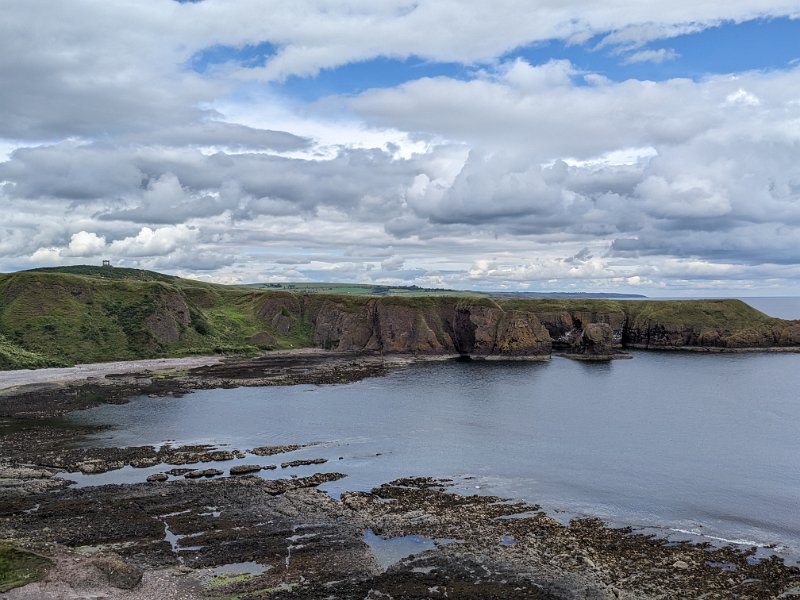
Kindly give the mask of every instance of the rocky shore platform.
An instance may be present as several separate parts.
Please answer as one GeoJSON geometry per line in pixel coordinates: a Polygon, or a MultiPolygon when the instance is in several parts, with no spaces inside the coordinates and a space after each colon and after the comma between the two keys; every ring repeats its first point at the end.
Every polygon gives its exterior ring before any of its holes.
{"type": "Polygon", "coordinates": [[[392,481],[370,491],[345,493],[336,501],[318,487],[344,476],[322,460],[293,461],[281,456],[299,446],[220,449],[203,446],[111,448],[79,447],[80,438],[94,430],[61,419],[70,411],[141,394],[171,396],[211,387],[345,382],[383,374],[409,360],[311,352],[203,365],[177,371],[109,375],[94,380],[17,386],[0,392],[0,541],[0,593],[11,600],[85,598],[172,600],[202,598],[234,600],[261,599],[578,599],[779,598],[800,597],[800,570],[775,556],[756,555],[755,550],[665,540],[624,528],[610,528],[594,518],[561,523],[533,505],[490,496],[455,494],[450,481],[423,478],[392,481]],[[163,467],[165,477],[135,484],[76,487],[64,480],[64,472],[101,473],[122,468],[163,467]],[[225,464],[246,452],[264,460],[239,470],[225,464]],[[302,477],[290,474],[300,463],[318,472],[302,477]],[[278,478],[266,479],[257,476],[262,468],[278,478]]]}

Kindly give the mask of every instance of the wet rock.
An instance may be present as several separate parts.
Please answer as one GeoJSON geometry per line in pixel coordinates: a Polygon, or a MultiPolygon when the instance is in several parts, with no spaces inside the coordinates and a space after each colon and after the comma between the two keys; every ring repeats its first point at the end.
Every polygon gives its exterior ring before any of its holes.
{"type": "Polygon", "coordinates": [[[231,451],[211,451],[202,456],[200,462],[226,461],[235,459],[243,456],[239,456],[239,453],[231,451]]]}
{"type": "Polygon", "coordinates": [[[45,469],[24,467],[16,467],[0,465],[0,497],[21,496],[40,494],[53,490],[60,489],[67,486],[71,482],[55,477],[52,472],[45,469]]]}
{"type": "Polygon", "coordinates": [[[172,468],[174,469],[167,470],[166,473],[173,476],[182,476],[195,470],[194,469],[186,468],[172,468]]]}
{"type": "Polygon", "coordinates": [[[259,456],[269,456],[277,454],[287,453],[293,451],[306,447],[303,445],[286,445],[284,446],[265,446],[253,448],[249,453],[259,456]]]}
{"type": "Polygon", "coordinates": [[[212,477],[222,475],[224,472],[218,469],[210,468],[208,469],[200,469],[191,471],[185,474],[184,477],[190,479],[197,479],[205,477],[212,477]]]}
{"type": "Polygon", "coordinates": [[[156,457],[148,457],[144,458],[135,459],[131,460],[129,464],[135,468],[146,468],[151,467],[157,465],[161,461],[156,457]]]}
{"type": "Polygon", "coordinates": [[[322,464],[326,463],[328,459],[320,458],[314,459],[303,459],[285,462],[281,463],[281,467],[282,469],[295,467],[302,466],[322,464]]]}
{"type": "Polygon", "coordinates": [[[167,481],[169,478],[166,473],[157,473],[148,476],[146,480],[148,482],[160,482],[167,481]]]}
{"type": "Polygon", "coordinates": [[[122,468],[126,464],[122,461],[108,461],[101,459],[94,459],[81,462],[77,464],[78,470],[83,474],[98,474],[122,468]]]}
{"type": "Polygon", "coordinates": [[[107,576],[109,585],[124,590],[134,590],[140,583],[143,576],[142,570],[121,560],[120,558],[112,556],[104,556],[92,560],[91,564],[107,576]]]}
{"type": "Polygon", "coordinates": [[[259,472],[263,468],[259,465],[239,465],[231,467],[229,471],[231,475],[239,475],[259,472]]]}

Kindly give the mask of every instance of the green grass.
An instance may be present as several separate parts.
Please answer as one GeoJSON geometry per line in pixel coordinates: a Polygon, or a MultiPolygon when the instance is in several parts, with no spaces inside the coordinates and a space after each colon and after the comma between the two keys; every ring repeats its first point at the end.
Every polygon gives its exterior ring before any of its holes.
{"type": "Polygon", "coordinates": [[[602,299],[578,299],[538,298],[532,299],[518,298],[510,299],[497,299],[498,304],[506,311],[513,310],[551,313],[558,312],[592,312],[615,313],[625,312],[628,305],[632,305],[639,302],[602,299]]]}
{"type": "Polygon", "coordinates": [[[58,362],[41,354],[25,350],[8,341],[4,336],[0,335],[0,370],[21,369],[31,369],[55,366],[59,366],[58,362]]]}
{"type": "Polygon", "coordinates": [[[735,299],[717,299],[711,300],[638,301],[625,303],[626,312],[633,321],[649,321],[669,325],[691,324],[694,328],[716,328],[728,330],[735,330],[774,324],[775,320],[743,302],[735,299]]]}
{"type": "Polygon", "coordinates": [[[49,560],[31,553],[20,550],[8,542],[0,542],[0,593],[4,593],[10,590],[44,578],[50,564],[49,560]]]}
{"type": "Polygon", "coordinates": [[[256,577],[256,576],[250,573],[242,573],[244,574],[226,575],[219,575],[214,577],[207,582],[207,587],[211,589],[216,589],[228,587],[232,585],[248,582],[256,577]]]}
{"type": "Polygon", "coordinates": [[[159,281],[167,283],[172,283],[180,278],[151,271],[127,268],[113,267],[102,267],[87,265],[78,265],[80,266],[56,267],[52,267],[33,269],[27,272],[36,273],[47,273],[81,275],[96,278],[113,280],[140,281],[159,281]]]}

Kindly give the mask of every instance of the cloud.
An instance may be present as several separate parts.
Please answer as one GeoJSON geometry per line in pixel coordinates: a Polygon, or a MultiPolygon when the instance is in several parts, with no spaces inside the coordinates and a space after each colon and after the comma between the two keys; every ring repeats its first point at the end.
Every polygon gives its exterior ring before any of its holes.
{"type": "Polygon", "coordinates": [[[673,49],[668,49],[662,48],[655,50],[643,50],[633,53],[626,57],[623,61],[624,64],[636,64],[649,62],[657,64],[677,59],[680,55],[673,49]]]}
{"type": "Polygon", "coordinates": [[[114,241],[109,245],[108,249],[114,256],[131,257],[141,257],[166,255],[181,247],[188,248],[198,240],[198,230],[182,225],[153,229],[146,227],[142,228],[137,235],[114,241]]]}
{"type": "Polygon", "coordinates": [[[115,149],[99,146],[90,146],[69,141],[57,145],[22,148],[15,150],[8,161],[0,163],[0,182],[5,181],[4,190],[10,197],[31,199],[42,198],[55,198],[72,201],[84,201],[111,198],[120,190],[140,186],[143,176],[142,172],[132,161],[118,161],[115,149]]]}
{"type": "Polygon", "coordinates": [[[128,136],[126,140],[139,143],[156,144],[179,147],[192,146],[224,148],[236,151],[254,150],[287,152],[308,149],[311,145],[311,140],[284,131],[264,130],[233,123],[217,121],[205,121],[197,124],[183,125],[128,136]]]}
{"type": "Polygon", "coordinates": [[[797,246],[800,241],[800,176],[796,159],[800,133],[800,68],[661,81],[612,81],[561,59],[538,64],[502,58],[510,50],[549,40],[594,44],[630,63],[661,62],[677,57],[671,49],[649,49],[647,43],[733,21],[798,14],[797,3],[786,0],[658,3],[638,0],[591,4],[570,0],[479,2],[475,0],[300,2],[271,5],[268,19],[261,0],[207,0],[197,3],[158,2],[151,6],[84,0],[68,3],[10,0],[0,24],[0,261],[1,269],[113,259],[113,263],[230,281],[316,279],[481,288],[602,289],[752,285],[754,280],[798,288],[797,246]],[[304,105],[268,83],[377,57],[458,62],[458,77],[428,77],[304,105]],[[238,49],[261,46],[274,50],[257,61],[244,61],[238,49]],[[199,67],[218,53],[220,62],[199,67]]]}
{"type": "Polygon", "coordinates": [[[697,84],[689,80],[677,79],[659,83],[632,80],[616,83],[590,76],[579,76],[568,62],[560,61],[535,66],[519,60],[510,68],[503,68],[485,78],[466,81],[443,77],[415,80],[395,88],[371,90],[345,101],[352,110],[372,124],[437,135],[497,150],[507,150],[511,146],[525,149],[536,160],[543,162],[557,158],[592,159],[603,153],[623,148],[651,146],[681,142],[714,125],[717,120],[716,111],[705,111],[710,104],[704,95],[713,93],[720,103],[736,84],[720,80],[710,84],[697,84]],[[560,84],[531,89],[526,82],[554,79],[554,72],[560,73],[560,84]]]}
{"type": "MultiPolygon", "coordinates": [[[[306,1],[272,8],[269,19],[254,23],[240,24],[239,36],[217,34],[217,38],[228,37],[224,42],[235,48],[267,40],[276,48],[261,67],[245,66],[238,71],[238,76],[277,81],[292,75],[312,76],[325,69],[382,56],[403,59],[415,56],[427,60],[471,64],[491,61],[516,48],[554,39],[577,43],[608,32],[606,44],[628,46],[699,30],[728,21],[738,22],[758,18],[799,15],[796,4],[787,0],[766,0],[757,3],[747,0],[718,4],[700,3],[683,0],[665,5],[654,1],[624,0],[618,2],[589,4],[580,0],[548,0],[532,4],[523,0],[505,0],[490,4],[476,0],[426,0],[415,2],[396,0],[378,4],[355,0],[332,5],[324,2],[306,1]]],[[[248,6],[256,15],[261,7],[252,2],[233,3],[226,11],[214,1],[193,6],[192,17],[202,22],[213,12],[237,20],[238,9],[248,6]]]]}
{"type": "Polygon", "coordinates": [[[72,235],[70,242],[66,250],[60,252],[60,256],[87,257],[93,257],[102,254],[106,249],[106,238],[90,232],[81,231],[72,235]]]}
{"type": "Polygon", "coordinates": [[[395,255],[388,258],[381,262],[381,268],[385,271],[396,271],[402,268],[405,262],[404,258],[400,256],[395,255]]]}
{"type": "Polygon", "coordinates": [[[690,176],[680,176],[669,182],[661,176],[649,176],[638,185],[635,192],[638,197],[643,200],[645,209],[649,214],[661,218],[686,219],[700,219],[720,217],[730,214],[732,210],[731,202],[724,189],[719,189],[714,182],[708,180],[696,179],[690,176]]]}
{"type": "MultiPolygon", "coordinates": [[[[467,64],[490,63],[513,49],[553,39],[573,42],[608,33],[605,43],[624,47],[732,21],[800,15],[793,0],[741,0],[723,3],[676,1],[665,7],[663,2],[632,0],[587,5],[583,0],[549,0],[532,4],[526,0],[506,0],[489,4],[479,0],[390,0],[380,3],[352,0],[333,4],[319,0],[272,4],[268,11],[261,0],[209,0],[197,3],[160,2],[147,4],[81,0],[67,4],[40,0],[6,0],[0,31],[0,68],[4,82],[0,93],[0,137],[22,140],[47,140],[102,135],[142,134],[164,128],[166,137],[182,138],[181,129],[216,116],[210,104],[237,91],[239,82],[250,80],[280,80],[293,75],[311,77],[322,70],[379,57],[410,58],[467,64]],[[227,68],[204,75],[191,70],[192,59],[208,48],[229,48],[233,63],[227,68]],[[276,50],[262,66],[235,63],[236,50],[267,43],[276,50]]],[[[218,134],[208,130],[198,138],[216,138],[218,134]]]]}
{"type": "Polygon", "coordinates": [[[757,96],[741,88],[731,93],[726,96],[724,104],[728,106],[748,106],[753,107],[758,106],[762,103],[757,96]]]}

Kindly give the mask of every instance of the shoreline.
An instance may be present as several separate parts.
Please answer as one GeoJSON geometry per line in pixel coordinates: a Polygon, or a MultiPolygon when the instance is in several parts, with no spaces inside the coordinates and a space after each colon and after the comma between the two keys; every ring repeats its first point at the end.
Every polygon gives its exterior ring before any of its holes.
{"type": "MultiPolygon", "coordinates": [[[[338,477],[335,461],[293,478],[291,462],[279,456],[293,449],[264,449],[263,463],[286,464],[275,479],[227,475],[230,457],[211,448],[78,448],[73,442],[89,428],[60,429],[51,419],[82,406],[121,402],[135,394],[170,396],[213,387],[347,382],[375,376],[415,362],[451,359],[455,356],[368,356],[312,349],[271,354],[254,359],[193,358],[202,364],[120,374],[117,363],[100,363],[112,371],[110,379],[42,383],[2,390],[0,404],[5,421],[20,426],[0,433],[4,464],[0,464],[0,488],[8,493],[0,504],[0,535],[54,560],[52,579],[14,591],[8,598],[57,598],[72,578],[96,572],[98,555],[142,571],[141,594],[155,582],[175,584],[176,595],[162,595],[166,599],[209,597],[218,591],[244,599],[270,589],[274,598],[364,598],[371,588],[388,594],[414,590],[422,592],[435,587],[450,591],[449,597],[560,598],[691,598],[707,593],[719,598],[769,598],[800,585],[800,570],[776,557],[755,560],[753,552],[733,547],[713,549],[702,544],[669,541],[624,527],[611,527],[592,517],[560,523],[534,504],[453,492],[451,481],[420,478],[390,482],[368,492],[348,492],[337,502],[316,487],[338,477]],[[165,482],[64,488],[54,471],[83,470],[88,474],[166,464],[195,468],[200,463],[213,474],[191,481],[180,474],[165,482]],[[383,538],[389,546],[406,536],[434,540],[386,569],[377,564],[383,538]],[[204,568],[255,561],[270,567],[263,573],[243,578],[208,578],[204,568]],[[476,588],[485,596],[458,595],[457,591],[476,588]],[[173,546],[165,541],[164,527],[177,536],[173,546]],[[276,515],[274,525],[264,526],[264,514],[276,515]],[[79,548],[98,548],[89,556],[79,548]],[[25,406],[34,397],[40,405],[25,406]],[[368,540],[367,529],[379,538],[368,540]]],[[[96,575],[95,589],[117,599],[114,586],[96,575]]]]}
{"type": "Polygon", "coordinates": [[[781,346],[735,348],[703,346],[653,346],[645,344],[627,344],[617,353],[606,355],[577,354],[555,348],[550,355],[476,355],[467,356],[453,353],[438,354],[379,353],[327,350],[315,347],[268,351],[255,357],[211,355],[165,358],[142,359],[79,364],[71,367],[51,367],[32,369],[0,370],[0,395],[26,386],[101,381],[105,378],[153,374],[158,375],[176,371],[185,371],[223,364],[244,365],[250,362],[267,361],[271,359],[293,358],[324,357],[335,360],[344,358],[369,362],[381,361],[393,365],[442,360],[465,359],[480,361],[513,361],[546,362],[556,357],[590,361],[632,358],[624,351],[628,349],[650,352],[677,352],[727,354],[752,353],[800,353],[800,347],[781,346]]]}

